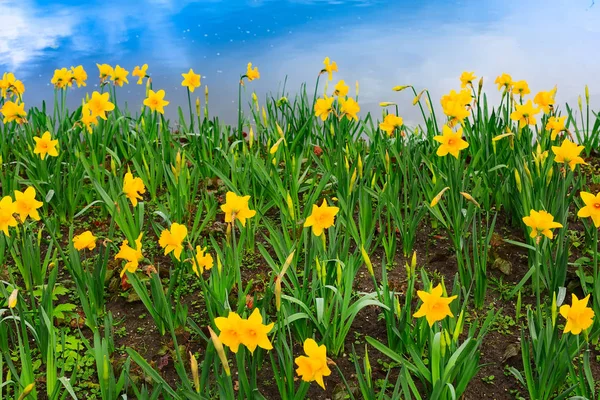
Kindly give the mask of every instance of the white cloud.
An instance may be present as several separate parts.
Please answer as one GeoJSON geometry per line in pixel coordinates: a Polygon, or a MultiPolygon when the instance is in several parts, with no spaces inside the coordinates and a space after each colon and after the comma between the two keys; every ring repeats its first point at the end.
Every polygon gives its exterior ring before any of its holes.
{"type": "Polygon", "coordinates": [[[57,47],[62,39],[70,37],[76,24],[77,17],[68,10],[50,11],[42,13],[36,12],[36,7],[32,3],[24,1],[14,2],[10,0],[0,2],[0,63],[14,69],[41,55],[45,49],[57,47]]]}
{"type": "Polygon", "coordinates": [[[434,106],[438,107],[440,95],[461,87],[458,78],[462,71],[474,71],[479,76],[484,76],[485,90],[492,105],[499,102],[500,97],[493,82],[496,76],[504,72],[510,73],[514,79],[527,79],[533,93],[558,86],[557,100],[560,104],[576,102],[577,96],[582,93],[585,84],[589,84],[592,94],[600,89],[600,55],[593,51],[600,41],[600,7],[589,8],[588,2],[560,0],[527,2],[512,0],[503,3],[505,10],[501,16],[489,21],[447,20],[443,22],[430,18],[426,14],[414,16],[408,24],[378,21],[352,26],[349,22],[343,31],[331,30],[324,36],[322,31],[299,31],[292,41],[285,38],[274,40],[272,48],[253,57],[264,73],[260,87],[274,88],[288,74],[288,87],[293,91],[306,81],[310,92],[325,55],[338,62],[339,70],[330,86],[330,90],[338,79],[344,79],[353,89],[355,80],[360,81],[360,102],[365,115],[368,110],[379,116],[381,101],[397,101],[401,106],[401,112],[410,123],[421,123],[420,111],[411,105],[413,94],[408,91],[397,93],[390,91],[394,85],[412,84],[419,90],[426,88],[430,90],[434,106]]]}

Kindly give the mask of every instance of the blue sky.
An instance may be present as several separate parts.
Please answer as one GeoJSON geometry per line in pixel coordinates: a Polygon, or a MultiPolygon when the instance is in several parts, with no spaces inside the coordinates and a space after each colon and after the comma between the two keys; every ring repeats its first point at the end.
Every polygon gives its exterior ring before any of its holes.
{"type": "MultiPolygon", "coordinates": [[[[411,95],[391,92],[392,85],[408,84],[430,89],[434,99],[458,85],[458,75],[465,69],[485,78],[487,91],[493,99],[496,93],[492,83],[497,74],[508,72],[516,79],[527,79],[533,91],[548,90],[558,84],[558,102],[574,101],[587,82],[592,94],[600,94],[600,57],[595,50],[600,42],[600,7],[587,0],[513,0],[471,1],[295,0],[205,1],[148,0],[135,2],[110,0],[86,2],[62,1],[1,0],[0,5],[0,73],[13,70],[27,85],[26,104],[36,105],[53,96],[49,81],[55,68],[83,64],[91,78],[87,91],[93,90],[96,79],[96,62],[121,65],[130,70],[136,65],[148,63],[155,87],[165,88],[174,115],[174,106],[187,103],[185,92],[180,86],[181,74],[191,68],[203,75],[203,83],[210,86],[212,109],[226,117],[237,97],[237,79],[250,60],[261,69],[262,78],[247,87],[261,95],[278,90],[287,75],[289,90],[293,92],[304,82],[313,83],[326,55],[338,63],[340,70],[336,77],[352,85],[357,79],[361,84],[360,102],[364,111],[379,112],[377,105],[380,101],[398,101],[406,120],[418,122],[418,112],[410,105],[411,95]]],[[[143,97],[144,88],[129,84],[119,98],[137,106],[143,97]]],[[[85,89],[77,89],[70,97],[73,102],[85,95],[85,89]]]]}

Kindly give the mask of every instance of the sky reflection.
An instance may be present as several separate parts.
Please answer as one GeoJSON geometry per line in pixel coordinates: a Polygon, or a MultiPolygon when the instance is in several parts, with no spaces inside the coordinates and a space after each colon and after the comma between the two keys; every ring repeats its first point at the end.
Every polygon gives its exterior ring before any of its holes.
{"type": "MultiPolygon", "coordinates": [[[[411,105],[412,94],[391,92],[393,85],[409,84],[430,89],[435,102],[445,92],[459,87],[458,77],[463,70],[475,71],[478,76],[483,75],[491,100],[499,99],[493,84],[495,76],[507,71],[516,79],[527,79],[533,92],[558,86],[557,102],[575,102],[587,82],[593,98],[600,93],[600,56],[596,50],[600,42],[600,9],[588,0],[480,1],[470,0],[447,2],[435,0],[415,2],[367,0],[260,0],[236,1],[204,0],[200,1],[150,0],[133,2],[110,0],[83,3],[72,1],[24,1],[0,0],[0,72],[13,70],[26,84],[25,102],[30,106],[52,99],[52,87],[48,85],[54,69],[83,64],[90,76],[87,89],[74,89],[69,95],[73,105],[97,84],[96,63],[120,64],[131,71],[135,65],[148,63],[155,88],[164,88],[171,103],[167,110],[174,117],[177,105],[188,105],[185,89],[180,86],[182,73],[192,68],[203,75],[202,83],[210,87],[211,111],[229,122],[234,121],[238,79],[248,61],[260,67],[262,78],[248,85],[248,91],[254,90],[261,96],[278,91],[286,78],[290,96],[306,81],[312,87],[325,55],[336,61],[341,69],[334,79],[343,79],[353,87],[356,80],[360,82],[360,102],[363,112],[379,112],[379,101],[395,101],[401,105],[401,113],[408,122],[419,123],[418,110],[411,105]]],[[[119,90],[119,101],[127,101],[135,110],[142,103],[144,87],[131,84],[119,90]]]]}

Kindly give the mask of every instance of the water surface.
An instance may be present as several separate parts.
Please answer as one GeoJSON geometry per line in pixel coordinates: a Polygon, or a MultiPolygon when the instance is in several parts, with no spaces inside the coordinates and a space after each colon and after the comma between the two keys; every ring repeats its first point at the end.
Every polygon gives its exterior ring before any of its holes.
{"type": "MultiPolygon", "coordinates": [[[[493,81],[501,72],[509,72],[516,79],[527,79],[534,93],[558,85],[558,102],[575,102],[587,82],[593,99],[600,95],[600,7],[589,0],[475,1],[290,0],[183,0],[154,0],[134,1],[98,0],[86,2],[63,1],[0,0],[0,72],[13,71],[26,85],[25,101],[28,106],[52,99],[51,77],[54,69],[82,64],[89,73],[88,87],[69,91],[72,105],[97,85],[96,63],[119,64],[131,71],[135,65],[148,63],[155,88],[164,88],[171,103],[167,110],[174,117],[177,104],[187,107],[186,90],[180,86],[182,73],[191,68],[203,75],[202,83],[210,88],[211,110],[230,123],[235,120],[238,78],[249,61],[260,68],[261,79],[248,84],[247,100],[251,90],[262,96],[269,92],[277,92],[287,77],[287,88],[292,95],[306,81],[311,89],[326,55],[337,62],[340,70],[333,80],[344,79],[354,89],[354,82],[359,81],[362,112],[380,112],[377,104],[382,101],[395,101],[401,104],[401,114],[410,122],[419,122],[418,112],[411,104],[412,94],[391,92],[391,86],[407,84],[430,89],[435,100],[451,89],[459,88],[458,77],[465,69],[484,76],[486,89],[492,100],[499,99],[493,81]]],[[[132,77],[129,85],[119,90],[119,102],[128,102],[130,108],[138,108],[144,96],[144,87],[135,85],[132,77]]]]}

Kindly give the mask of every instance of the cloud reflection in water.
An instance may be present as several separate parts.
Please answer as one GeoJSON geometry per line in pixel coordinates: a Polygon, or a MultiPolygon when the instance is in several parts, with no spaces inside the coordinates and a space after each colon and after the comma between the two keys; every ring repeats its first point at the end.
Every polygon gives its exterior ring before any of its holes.
{"type": "MultiPolygon", "coordinates": [[[[590,5],[589,0],[507,1],[496,0],[482,3],[474,1],[389,2],[364,0],[230,1],[191,1],[149,0],[144,2],[96,1],[83,5],[69,1],[40,2],[7,0],[0,3],[0,72],[11,69],[24,79],[27,88],[26,103],[39,106],[42,99],[52,99],[52,89],[48,84],[54,68],[83,64],[90,76],[89,90],[93,90],[97,62],[119,64],[131,70],[135,65],[148,63],[155,87],[166,89],[171,116],[175,116],[175,105],[187,105],[185,90],[180,86],[181,74],[191,68],[202,73],[203,83],[210,86],[212,111],[230,123],[234,120],[238,78],[249,60],[260,67],[262,79],[247,86],[261,96],[276,91],[287,77],[287,88],[291,94],[307,81],[310,90],[326,55],[338,62],[340,72],[335,79],[345,79],[353,91],[355,80],[360,82],[360,101],[363,111],[379,112],[379,101],[395,101],[401,105],[401,112],[408,123],[419,123],[418,110],[411,105],[412,94],[391,92],[391,86],[405,84],[429,89],[435,102],[445,92],[459,87],[458,76],[465,69],[482,75],[491,101],[499,99],[492,80],[502,72],[508,72],[516,79],[527,79],[533,92],[558,86],[558,102],[574,102],[586,83],[590,85],[592,96],[600,94],[600,58],[595,50],[600,42],[600,8],[590,5]]],[[[143,87],[129,85],[120,92],[119,101],[126,101],[136,110],[144,95],[143,87]]],[[[85,93],[82,88],[69,95],[75,106],[85,93]]]]}

